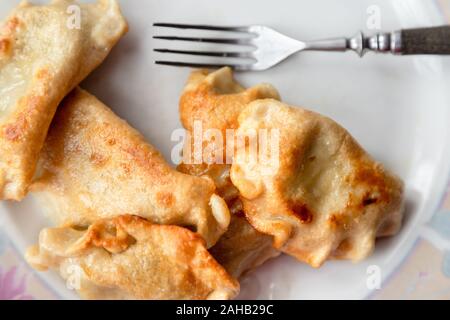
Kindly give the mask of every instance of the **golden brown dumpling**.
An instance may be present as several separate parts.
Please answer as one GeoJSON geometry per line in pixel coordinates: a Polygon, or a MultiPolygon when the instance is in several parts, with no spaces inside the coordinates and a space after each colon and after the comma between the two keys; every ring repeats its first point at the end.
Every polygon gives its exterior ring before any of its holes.
{"type": "Polygon", "coordinates": [[[403,184],[401,180],[384,169],[382,165],[374,161],[359,145],[348,132],[333,121],[316,113],[302,109],[290,107],[277,101],[268,99],[251,103],[240,115],[238,137],[252,136],[261,130],[277,130],[279,134],[279,163],[277,167],[270,167],[274,162],[264,163],[255,158],[256,154],[248,153],[245,144],[238,146],[231,173],[231,179],[240,192],[247,218],[252,225],[259,231],[273,236],[275,247],[315,267],[319,267],[328,258],[350,259],[356,261],[367,257],[373,250],[376,236],[394,235],[400,228],[403,210],[403,184]]]}
{"type": "Polygon", "coordinates": [[[111,218],[122,212],[144,217],[153,223],[186,227],[199,233],[206,240],[208,247],[212,246],[227,229],[230,221],[229,211],[224,200],[215,194],[215,186],[212,180],[183,174],[171,168],[156,149],[147,143],[141,135],[93,96],[80,89],[75,89],[63,102],[58,109],[42,151],[38,176],[31,188],[32,193],[39,201],[56,225],[79,226],[87,226],[102,218],[111,218]]]}
{"type": "Polygon", "coordinates": [[[274,249],[272,245],[273,239],[271,236],[265,235],[258,232],[250,225],[242,214],[233,214],[229,228],[225,234],[221,237],[216,245],[210,249],[212,255],[233,277],[238,278],[258,267],[268,260],[276,257],[280,255],[280,251],[274,249]]]}
{"type": "Polygon", "coordinates": [[[49,268],[58,269],[64,279],[85,299],[190,299],[231,299],[239,293],[239,285],[214,259],[208,252],[202,238],[186,229],[174,226],[153,225],[144,219],[134,216],[125,215],[111,219],[99,221],[82,231],[69,228],[44,229],[41,233],[38,245],[29,249],[27,255],[28,262],[37,269],[44,270],[49,268]]]}
{"type": "Polygon", "coordinates": [[[97,3],[79,5],[81,9],[81,16],[79,28],[67,12],[70,5],[77,4],[77,1],[59,0],[47,5],[33,5],[23,2],[0,27],[0,199],[22,200],[34,175],[39,153],[44,142],[48,128],[58,105],[65,96],[105,59],[111,49],[127,30],[127,25],[115,0],[102,0],[97,3]]]}
{"type": "Polygon", "coordinates": [[[227,136],[226,130],[238,128],[237,120],[240,113],[249,102],[259,99],[270,98],[280,99],[276,89],[267,84],[258,85],[246,90],[233,79],[231,68],[224,68],[211,73],[205,70],[192,72],[180,101],[180,110],[181,120],[184,126],[190,133],[191,142],[187,138],[186,147],[192,146],[190,153],[184,152],[184,162],[178,168],[180,172],[198,176],[208,176],[214,180],[219,195],[223,197],[229,206],[232,213],[230,228],[211,251],[216,259],[234,276],[238,277],[261,264],[269,258],[279,255],[279,252],[272,247],[272,237],[260,233],[248,224],[238,197],[240,192],[232,185],[229,174],[231,165],[227,163],[225,145],[227,136]],[[214,144],[212,148],[208,148],[209,141],[203,141],[202,158],[200,163],[194,164],[194,141],[193,137],[194,125],[196,121],[201,124],[203,132],[210,129],[218,130],[223,136],[223,144],[214,144]],[[222,162],[210,164],[203,162],[208,156],[221,158],[222,162]],[[210,149],[212,154],[207,154],[210,149]],[[218,155],[213,153],[217,151],[218,155]]]}
{"type": "Polygon", "coordinates": [[[279,94],[275,88],[268,84],[262,84],[246,89],[234,80],[232,72],[230,68],[226,67],[211,73],[205,70],[194,71],[191,75],[183,91],[180,101],[180,115],[182,123],[187,130],[193,132],[194,121],[201,121],[204,129],[217,129],[223,131],[227,129],[236,129],[238,125],[237,119],[242,110],[246,107],[247,104],[255,100],[268,98],[279,99],[279,94]]]}
{"type": "Polygon", "coordinates": [[[205,70],[194,71],[191,75],[180,99],[180,115],[182,124],[189,133],[186,143],[186,147],[191,147],[189,152],[183,152],[183,163],[177,168],[182,172],[197,176],[208,175],[214,180],[221,196],[227,201],[233,201],[239,194],[229,179],[230,164],[227,165],[227,151],[224,147],[226,143],[226,130],[235,130],[238,126],[238,116],[247,104],[258,99],[272,98],[279,99],[278,91],[269,84],[261,84],[246,90],[234,80],[231,68],[226,67],[211,73],[205,70]],[[194,141],[194,123],[200,123],[203,132],[211,129],[220,131],[223,138],[222,144],[212,144],[203,137],[199,137],[203,143],[201,162],[196,164],[194,141]],[[217,152],[224,157],[219,157],[222,163],[209,164],[204,160],[208,158],[215,158],[217,152]]]}

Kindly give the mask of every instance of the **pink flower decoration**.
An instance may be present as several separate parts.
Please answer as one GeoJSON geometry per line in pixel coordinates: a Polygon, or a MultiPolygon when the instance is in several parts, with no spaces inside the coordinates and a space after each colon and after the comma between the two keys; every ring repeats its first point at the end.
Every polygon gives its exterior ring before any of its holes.
{"type": "Polygon", "coordinates": [[[33,298],[32,296],[26,293],[26,276],[22,276],[18,281],[17,267],[13,267],[8,271],[5,274],[0,266],[0,300],[32,300],[33,298]]]}

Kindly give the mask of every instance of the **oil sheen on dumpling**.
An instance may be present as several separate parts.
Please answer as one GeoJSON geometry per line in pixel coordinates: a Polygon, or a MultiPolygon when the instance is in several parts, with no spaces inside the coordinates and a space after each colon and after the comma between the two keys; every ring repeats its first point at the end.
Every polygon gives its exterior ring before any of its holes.
{"type": "Polygon", "coordinates": [[[93,223],[87,230],[78,230],[66,227],[43,230],[40,235],[39,244],[29,249],[26,258],[31,265],[40,270],[57,269],[65,280],[85,299],[146,299],[158,300],[231,299],[239,293],[239,285],[214,259],[208,252],[202,239],[194,233],[186,229],[174,226],[165,226],[152,224],[140,217],[125,215],[93,223]]]}
{"type": "Polygon", "coordinates": [[[158,151],[144,140],[142,136],[92,95],[80,89],[75,89],[63,102],[58,109],[42,151],[37,179],[31,187],[32,193],[56,225],[87,226],[102,218],[111,218],[122,212],[143,217],[153,223],[186,227],[197,232],[206,240],[208,247],[212,246],[227,229],[230,221],[229,211],[224,200],[215,193],[215,186],[211,178],[186,175],[171,168],[158,151]]]}
{"type": "Polygon", "coordinates": [[[84,4],[67,0],[56,0],[47,5],[34,5],[24,2],[12,12],[8,19],[0,27],[0,199],[21,200],[25,195],[36,168],[36,163],[49,126],[58,105],[64,97],[104,60],[112,48],[127,30],[127,24],[115,0],[101,0],[96,3],[84,4]]]}
{"type": "Polygon", "coordinates": [[[259,233],[246,221],[244,212],[238,196],[239,192],[231,182],[229,173],[231,165],[226,163],[226,151],[224,147],[227,138],[226,129],[238,129],[238,116],[248,103],[258,99],[270,98],[279,99],[278,91],[269,84],[263,84],[247,89],[235,81],[230,68],[224,68],[211,73],[204,70],[193,72],[190,77],[180,100],[180,111],[181,121],[190,134],[191,141],[187,140],[187,147],[191,145],[191,153],[184,153],[184,162],[177,169],[184,173],[197,176],[207,176],[214,180],[219,195],[225,199],[231,211],[231,223],[229,229],[211,250],[213,255],[233,276],[237,278],[271,258],[276,256],[280,253],[272,247],[272,237],[259,233]],[[213,145],[213,148],[207,148],[209,141],[203,140],[202,158],[203,160],[210,156],[215,157],[215,154],[208,154],[208,150],[221,153],[223,164],[202,162],[194,164],[194,145],[193,132],[196,121],[201,124],[202,130],[214,129],[219,131],[223,137],[223,144],[213,145]]]}
{"type": "Polygon", "coordinates": [[[231,179],[240,192],[248,221],[259,231],[273,236],[275,247],[315,267],[319,267],[329,258],[360,260],[366,257],[373,251],[376,237],[392,235],[398,231],[401,225],[403,210],[403,182],[373,160],[360,146],[348,132],[333,121],[316,113],[302,109],[290,107],[277,101],[268,99],[251,103],[240,115],[238,136],[249,137],[263,129],[279,131],[279,166],[273,166],[274,162],[258,162],[257,154],[248,152],[246,144],[237,147],[236,158],[232,166],[231,179]]]}

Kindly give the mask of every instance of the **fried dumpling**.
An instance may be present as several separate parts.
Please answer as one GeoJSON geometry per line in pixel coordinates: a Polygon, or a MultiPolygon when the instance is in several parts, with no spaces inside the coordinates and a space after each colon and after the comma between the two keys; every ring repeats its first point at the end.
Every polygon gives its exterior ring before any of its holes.
{"type": "Polygon", "coordinates": [[[56,0],[48,5],[32,5],[24,1],[0,27],[0,199],[21,200],[25,195],[34,174],[39,154],[55,111],[62,99],[105,59],[111,49],[127,30],[127,24],[123,17],[115,0],[101,0],[94,4],[79,4],[75,1],[63,0],[56,0]],[[71,5],[76,5],[80,10],[73,10],[74,16],[68,13],[71,5]],[[76,12],[80,13],[80,20],[76,21],[76,12]]]}
{"type": "Polygon", "coordinates": [[[255,230],[247,221],[244,215],[233,214],[230,225],[226,233],[221,237],[216,245],[210,249],[212,255],[233,277],[238,278],[247,273],[253,270],[268,260],[280,256],[280,252],[272,247],[273,237],[262,234],[255,230]]]}
{"type": "Polygon", "coordinates": [[[238,117],[241,111],[252,101],[268,98],[279,99],[279,95],[276,89],[268,84],[261,84],[246,90],[234,80],[231,68],[226,67],[211,73],[205,70],[194,71],[191,75],[180,99],[180,116],[182,124],[189,134],[186,140],[186,145],[182,164],[177,168],[182,172],[197,176],[208,175],[214,180],[221,196],[227,201],[233,201],[238,197],[238,192],[229,179],[230,161],[227,157],[232,150],[226,150],[227,130],[236,130],[238,126],[238,117]],[[215,130],[221,133],[223,143],[211,143],[204,136],[194,137],[197,133],[193,128],[200,124],[202,133],[208,130],[215,130]],[[195,144],[195,138],[200,139],[202,152],[199,161],[195,144]],[[208,160],[219,160],[217,161],[206,161],[208,160]]]}
{"type": "Polygon", "coordinates": [[[230,67],[226,67],[211,73],[206,70],[200,70],[192,72],[184,89],[180,101],[180,115],[182,123],[187,130],[191,132],[193,131],[195,121],[201,121],[204,129],[217,129],[224,132],[228,129],[237,129],[238,123],[238,117],[242,110],[251,102],[255,100],[268,98],[281,99],[278,92],[271,84],[260,84],[248,89],[243,88],[233,77],[230,67]]]}
{"type": "Polygon", "coordinates": [[[178,172],[170,167],[156,149],[147,143],[141,135],[93,96],[80,89],[75,89],[63,102],[58,109],[42,151],[37,178],[31,187],[31,191],[41,204],[56,225],[75,226],[87,226],[102,218],[111,218],[122,212],[143,217],[154,223],[186,227],[199,233],[206,240],[208,247],[212,246],[227,229],[230,221],[229,211],[224,200],[215,193],[215,186],[212,180],[206,177],[195,177],[178,172]]]}
{"type": "Polygon", "coordinates": [[[227,163],[227,151],[225,147],[227,135],[226,130],[237,130],[237,120],[240,113],[249,102],[259,99],[268,98],[280,99],[276,89],[267,84],[261,84],[246,90],[233,79],[231,68],[223,68],[212,73],[204,70],[192,72],[180,101],[180,109],[181,121],[189,133],[186,143],[186,147],[192,147],[188,153],[185,147],[184,162],[177,168],[181,172],[197,176],[207,176],[214,180],[218,194],[224,198],[232,212],[230,228],[211,251],[214,257],[236,278],[261,264],[269,258],[279,255],[279,252],[272,247],[272,237],[260,233],[250,226],[246,220],[238,197],[239,193],[231,182],[229,174],[231,165],[227,163]],[[208,140],[198,137],[202,143],[201,161],[196,161],[194,152],[194,132],[195,122],[200,123],[202,132],[212,129],[222,134],[224,144],[215,144],[211,147],[208,140]],[[212,163],[207,161],[208,158],[213,159],[212,163]]]}
{"type": "Polygon", "coordinates": [[[93,223],[86,231],[68,228],[45,229],[41,232],[38,245],[29,249],[26,256],[28,262],[38,270],[57,269],[65,280],[85,299],[150,299],[154,300],[185,299],[231,299],[239,293],[239,285],[214,259],[207,251],[203,239],[189,230],[175,226],[166,226],[152,224],[140,217],[125,215],[93,223]]]}
{"type": "Polygon", "coordinates": [[[330,119],[303,109],[290,107],[277,101],[268,99],[251,103],[240,115],[239,122],[238,138],[252,137],[262,130],[276,130],[279,135],[279,158],[278,165],[274,167],[275,161],[265,162],[258,159],[259,153],[249,152],[248,144],[240,144],[237,149],[231,172],[231,179],[240,192],[247,218],[252,225],[259,231],[273,236],[275,247],[315,267],[321,266],[328,258],[360,260],[368,256],[374,248],[376,236],[386,236],[395,234],[400,228],[403,211],[403,184],[401,180],[389,172],[367,154],[347,131],[330,119]]]}

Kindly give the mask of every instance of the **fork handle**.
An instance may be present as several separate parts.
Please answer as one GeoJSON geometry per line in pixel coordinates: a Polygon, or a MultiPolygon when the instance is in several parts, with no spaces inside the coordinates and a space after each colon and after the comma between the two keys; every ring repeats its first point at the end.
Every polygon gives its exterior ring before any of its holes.
{"type": "Polygon", "coordinates": [[[450,54],[450,26],[441,26],[441,27],[409,29],[401,31],[401,54],[407,55],[418,54],[450,54]]]}
{"type": "Polygon", "coordinates": [[[426,54],[446,55],[450,54],[450,26],[440,26],[438,27],[422,28],[410,29],[406,29],[390,33],[383,33],[377,34],[365,40],[365,51],[383,52],[381,53],[389,52],[395,54],[407,55],[426,54]]]}
{"type": "Polygon", "coordinates": [[[411,29],[406,29],[389,33],[379,33],[367,38],[360,32],[352,38],[340,38],[316,41],[306,42],[304,50],[327,51],[345,51],[350,50],[354,51],[361,56],[370,51],[378,53],[390,53],[404,55],[427,54],[446,55],[450,55],[450,25],[436,27],[411,29]]]}

